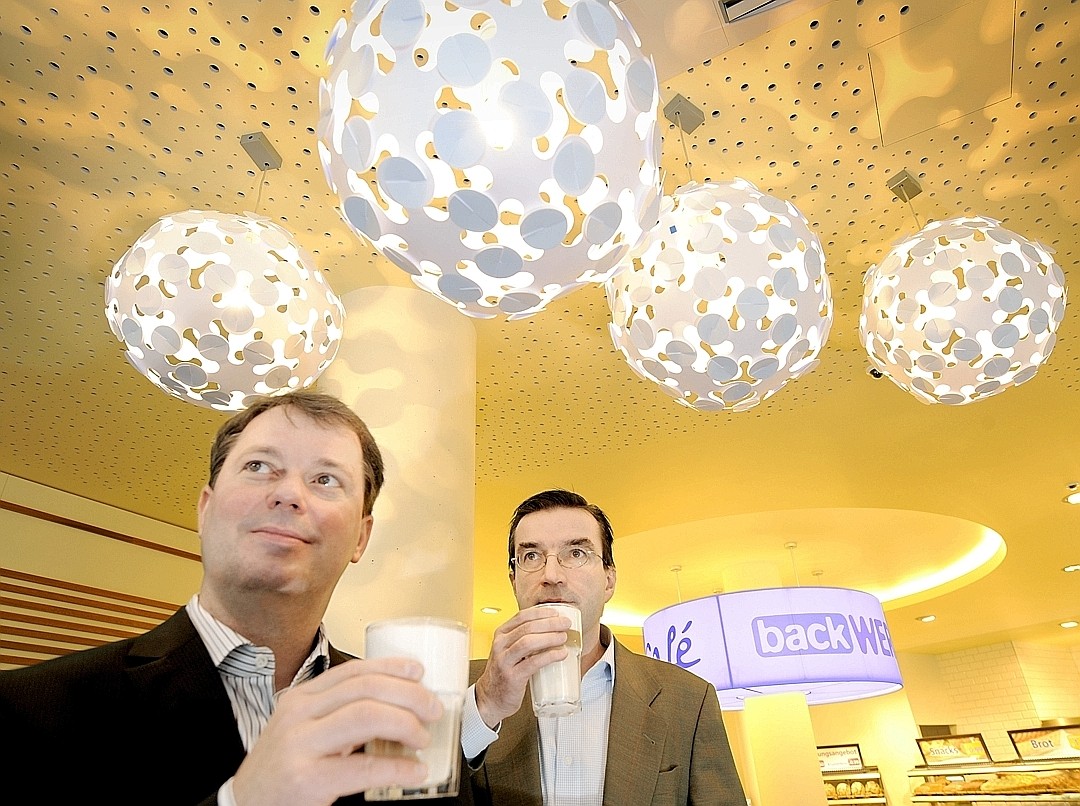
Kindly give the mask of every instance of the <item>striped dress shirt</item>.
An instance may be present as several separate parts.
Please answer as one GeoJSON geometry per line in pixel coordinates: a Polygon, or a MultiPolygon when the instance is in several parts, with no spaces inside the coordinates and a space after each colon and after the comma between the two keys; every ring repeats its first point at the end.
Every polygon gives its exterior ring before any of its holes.
{"type": "MultiPolygon", "coordinates": [[[[257,646],[216,619],[202,607],[196,593],[186,606],[187,613],[208,651],[225,687],[245,750],[249,752],[268,722],[280,693],[274,691],[275,657],[270,648],[257,646]]],[[[329,645],[323,628],[320,624],[313,650],[302,665],[291,683],[290,688],[319,674],[329,665],[329,645]]]]}

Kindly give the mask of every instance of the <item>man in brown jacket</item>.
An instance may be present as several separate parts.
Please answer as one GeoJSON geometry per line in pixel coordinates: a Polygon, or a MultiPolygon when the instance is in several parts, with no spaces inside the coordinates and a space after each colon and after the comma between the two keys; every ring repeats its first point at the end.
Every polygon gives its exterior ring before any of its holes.
{"type": "Polygon", "coordinates": [[[501,806],[674,805],[745,806],[746,801],[730,751],[714,686],[681,668],[630,652],[619,644],[600,622],[604,605],[614,593],[616,575],[612,552],[613,532],[605,514],[578,494],[551,489],[528,498],[516,509],[509,528],[510,579],[521,611],[496,630],[488,660],[474,662],[462,738],[463,749],[472,769],[473,796],[477,803],[501,806]],[[552,610],[526,608],[555,601],[576,605],[582,616],[582,710],[572,716],[536,719],[525,697],[530,676],[541,667],[566,657],[567,620],[552,610]]]}

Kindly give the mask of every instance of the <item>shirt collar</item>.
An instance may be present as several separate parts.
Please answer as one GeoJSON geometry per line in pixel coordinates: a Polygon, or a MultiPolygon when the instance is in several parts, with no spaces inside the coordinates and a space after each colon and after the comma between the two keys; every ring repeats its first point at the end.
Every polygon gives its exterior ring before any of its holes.
{"type": "Polygon", "coordinates": [[[601,641],[606,643],[605,654],[601,657],[600,662],[606,662],[611,670],[611,679],[614,680],[615,672],[615,653],[614,648],[615,642],[612,634],[609,628],[600,624],[601,641]]]}
{"type": "MultiPolygon", "coordinates": [[[[273,674],[273,652],[265,647],[258,647],[249,640],[217,619],[202,606],[196,592],[186,605],[187,613],[204,644],[214,665],[220,671],[232,674],[273,674]],[[256,665],[255,660],[258,655],[269,656],[270,664],[256,665]]],[[[292,684],[310,679],[329,667],[329,645],[324,626],[320,623],[312,651],[301,666],[292,684]]]]}
{"type": "Polygon", "coordinates": [[[600,643],[605,646],[605,651],[601,657],[585,674],[582,679],[583,686],[594,680],[603,683],[608,690],[613,686],[615,675],[615,657],[613,636],[608,628],[600,624],[600,643]]]}

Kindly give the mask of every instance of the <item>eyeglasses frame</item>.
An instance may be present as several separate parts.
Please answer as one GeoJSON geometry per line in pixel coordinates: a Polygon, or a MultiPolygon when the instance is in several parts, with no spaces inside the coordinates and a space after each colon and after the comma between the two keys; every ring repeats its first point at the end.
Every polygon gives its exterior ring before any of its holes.
{"type": "Polygon", "coordinates": [[[534,569],[527,569],[521,567],[517,556],[511,558],[510,562],[515,571],[519,570],[523,573],[536,573],[546,568],[549,557],[555,557],[559,566],[568,570],[576,570],[584,567],[589,564],[593,557],[601,557],[600,553],[589,547],[578,545],[569,545],[564,547],[557,552],[540,552],[543,556],[543,563],[534,569]],[[569,566],[565,564],[559,555],[565,551],[573,550],[574,549],[580,550],[586,552],[587,558],[579,565],[573,566],[569,566]]]}

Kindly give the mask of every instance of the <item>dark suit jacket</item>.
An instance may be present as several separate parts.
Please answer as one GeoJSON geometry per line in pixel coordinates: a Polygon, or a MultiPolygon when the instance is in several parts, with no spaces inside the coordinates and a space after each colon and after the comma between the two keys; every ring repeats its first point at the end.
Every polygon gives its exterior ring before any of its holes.
{"type": "MultiPolygon", "coordinates": [[[[746,802],[729,747],[714,686],[678,667],[633,653],[615,642],[615,680],[613,689],[603,801],[606,806],[678,806],[684,803],[704,806],[745,806],[746,802]]],[[[537,722],[527,693],[520,711],[503,721],[499,738],[488,748],[483,764],[472,776],[474,802],[496,806],[542,806],[537,722]]],[[[474,661],[470,671],[472,682],[482,673],[484,661],[474,661]]]]}
{"type": "MultiPolygon", "coordinates": [[[[0,745],[5,773],[3,789],[7,802],[53,804],[95,802],[189,806],[216,803],[217,790],[237,769],[245,755],[225,687],[187,613],[183,608],[158,627],[141,636],[65,656],[19,670],[0,672],[0,745]]],[[[331,647],[331,666],[350,659],[331,647]]],[[[363,801],[361,795],[337,801],[341,804],[363,801]]]]}

